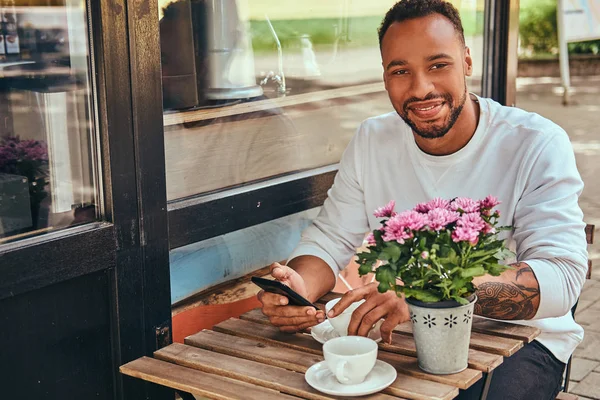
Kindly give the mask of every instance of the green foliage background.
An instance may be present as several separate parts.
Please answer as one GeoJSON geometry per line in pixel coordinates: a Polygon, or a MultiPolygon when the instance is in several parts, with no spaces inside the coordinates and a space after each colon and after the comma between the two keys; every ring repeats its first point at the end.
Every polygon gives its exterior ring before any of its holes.
{"type": "MultiPolygon", "coordinates": [[[[541,57],[556,53],[558,46],[557,21],[557,11],[556,0],[522,0],[521,3],[519,32],[522,47],[527,48],[533,51],[534,56],[541,57]]],[[[600,40],[596,40],[568,44],[570,54],[598,54],[600,51],[600,40]]]]}

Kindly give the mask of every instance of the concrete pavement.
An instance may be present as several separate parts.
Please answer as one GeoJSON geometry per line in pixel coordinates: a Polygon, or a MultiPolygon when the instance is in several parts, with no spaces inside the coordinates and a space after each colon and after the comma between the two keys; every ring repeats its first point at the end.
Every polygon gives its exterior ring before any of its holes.
{"type": "Polygon", "coordinates": [[[552,120],[565,129],[570,136],[576,156],[578,168],[585,184],[584,190],[580,198],[580,204],[584,212],[585,222],[596,225],[596,243],[589,248],[589,256],[595,265],[592,275],[592,279],[587,281],[582,292],[575,319],[585,328],[585,339],[575,352],[572,367],[570,392],[579,395],[581,400],[589,399],[600,400],[600,242],[600,150],[600,77],[576,77],[572,79],[574,104],[566,107],[561,105],[562,93],[559,78],[518,78],[517,106],[526,110],[535,112],[552,120]]]}

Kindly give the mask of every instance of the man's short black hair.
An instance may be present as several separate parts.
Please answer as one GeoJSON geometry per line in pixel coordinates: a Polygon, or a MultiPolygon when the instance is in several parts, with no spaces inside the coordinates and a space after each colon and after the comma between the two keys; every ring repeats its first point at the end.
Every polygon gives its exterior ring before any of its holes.
{"type": "Polygon", "coordinates": [[[392,23],[397,22],[401,22],[406,20],[428,16],[434,14],[439,14],[447,18],[453,25],[457,33],[463,44],[465,43],[463,27],[458,10],[448,1],[440,0],[400,0],[387,12],[382,22],[378,31],[379,37],[379,44],[381,49],[383,37],[392,23]]]}

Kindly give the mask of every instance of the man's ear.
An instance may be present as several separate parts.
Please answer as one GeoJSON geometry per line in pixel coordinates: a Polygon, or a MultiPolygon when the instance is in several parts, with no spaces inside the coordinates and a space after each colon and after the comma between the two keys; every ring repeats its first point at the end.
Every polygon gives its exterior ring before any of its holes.
{"type": "Polygon", "coordinates": [[[465,47],[465,53],[464,57],[465,67],[465,75],[470,77],[473,73],[473,61],[470,52],[470,48],[466,46],[465,47]]]}

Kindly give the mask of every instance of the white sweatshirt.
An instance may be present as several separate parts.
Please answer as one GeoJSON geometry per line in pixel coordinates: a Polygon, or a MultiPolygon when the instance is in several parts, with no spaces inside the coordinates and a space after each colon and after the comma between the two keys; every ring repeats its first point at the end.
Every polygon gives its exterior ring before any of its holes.
{"type": "Polygon", "coordinates": [[[516,108],[502,106],[492,100],[476,97],[480,105],[480,120],[474,135],[466,146],[451,155],[433,156],[422,152],[416,144],[411,129],[395,112],[368,119],[363,122],[342,156],[337,176],[319,215],[303,233],[302,240],[289,259],[302,255],[312,255],[322,258],[336,274],[348,264],[367,232],[379,227],[379,221],[372,215],[375,209],[395,200],[397,213],[436,197],[446,198],[463,197],[482,199],[491,193],[502,202],[498,207],[501,214],[500,225],[513,225],[513,232],[504,232],[509,248],[517,253],[517,261],[529,263],[540,285],[540,306],[534,319],[515,322],[540,328],[543,332],[537,339],[565,364],[583,337],[583,330],[572,318],[570,310],[580,295],[587,269],[587,253],[582,210],[578,205],[578,198],[584,185],[577,170],[573,150],[567,135],[560,127],[539,115],[516,108]]]}

